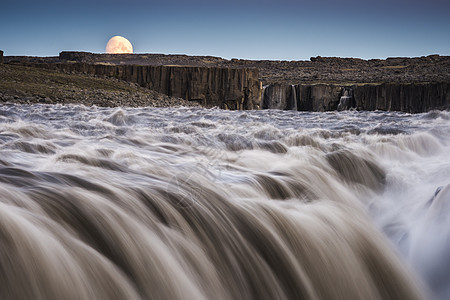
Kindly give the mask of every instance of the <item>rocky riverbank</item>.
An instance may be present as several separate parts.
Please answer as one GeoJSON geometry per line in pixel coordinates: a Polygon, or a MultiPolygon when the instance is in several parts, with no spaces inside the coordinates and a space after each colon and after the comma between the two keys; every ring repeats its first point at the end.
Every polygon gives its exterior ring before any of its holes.
{"type": "Polygon", "coordinates": [[[118,106],[126,106],[135,107],[142,106],[163,107],[186,106],[200,106],[197,102],[169,96],[144,88],[135,83],[131,83],[111,78],[103,78],[90,75],[80,74],[68,74],[54,70],[48,70],[8,64],[0,64],[0,103],[4,102],[17,103],[35,103],[62,104],[77,103],[87,105],[92,105],[113,107],[118,106]]]}

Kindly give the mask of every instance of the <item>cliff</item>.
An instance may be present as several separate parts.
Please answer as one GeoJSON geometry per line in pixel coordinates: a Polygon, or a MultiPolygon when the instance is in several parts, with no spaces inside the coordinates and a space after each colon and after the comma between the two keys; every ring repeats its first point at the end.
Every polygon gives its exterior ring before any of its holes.
{"type": "Polygon", "coordinates": [[[58,69],[69,73],[76,72],[111,77],[131,82],[167,95],[197,101],[207,107],[216,106],[229,109],[284,109],[306,111],[325,111],[355,108],[362,110],[394,110],[414,113],[437,109],[450,108],[449,94],[450,76],[450,57],[437,55],[415,58],[396,58],[365,60],[353,58],[314,57],[307,61],[257,61],[233,59],[229,60],[208,56],[167,55],[161,54],[99,54],[84,52],[61,52],[59,57],[5,57],[5,63],[29,65],[37,67],[58,69]]]}
{"type": "Polygon", "coordinates": [[[4,63],[3,55],[3,51],[1,49],[0,51],[0,64],[4,63]]]}
{"type": "Polygon", "coordinates": [[[278,109],[297,110],[297,94],[296,89],[294,85],[289,85],[280,83],[276,83],[264,87],[262,95],[262,109],[278,109]]]}
{"type": "Polygon", "coordinates": [[[425,112],[434,109],[450,108],[450,83],[446,82],[438,83],[426,83],[396,84],[386,83],[379,85],[371,85],[357,86],[353,89],[357,108],[363,108],[366,110],[375,110],[400,111],[414,113],[425,112]]]}
{"type": "MultiPolygon", "coordinates": [[[[242,89],[238,86],[233,85],[232,89],[239,92],[226,91],[224,95],[231,99],[230,105],[220,105],[220,100],[214,95],[213,102],[220,107],[243,108],[283,109],[309,111],[326,111],[353,107],[363,110],[396,110],[408,112],[424,112],[432,109],[449,107],[450,57],[435,55],[413,58],[395,58],[366,60],[354,58],[322,57],[313,57],[308,61],[272,61],[264,60],[256,61],[235,59],[229,60],[208,56],[167,55],[159,54],[131,54],[117,55],[80,52],[60,52],[59,61],[73,61],[119,65],[129,63],[136,63],[156,66],[174,64],[187,66],[228,68],[237,69],[255,68],[259,70],[259,80],[267,86],[261,91],[262,97],[258,102],[258,87],[256,82],[248,84],[250,93],[253,105],[237,105],[243,100],[237,100],[242,93],[242,89]]],[[[148,86],[164,93],[169,93],[167,89],[158,85],[148,86]]],[[[185,99],[189,99],[185,92],[175,94],[185,99]]],[[[206,98],[203,90],[197,97],[201,100],[206,98]]],[[[180,77],[179,73],[173,71],[173,76],[180,77]]],[[[208,83],[207,86],[217,86],[217,83],[208,83]]],[[[163,80],[159,83],[164,86],[163,80]]],[[[222,85],[221,88],[230,88],[222,85]]],[[[181,87],[174,90],[183,90],[181,87]]],[[[203,89],[194,88],[195,91],[203,89]]]]}
{"type": "Polygon", "coordinates": [[[41,68],[52,69],[57,69],[67,73],[77,72],[101,76],[114,77],[118,79],[136,83],[142,86],[170,96],[197,101],[207,107],[217,106],[222,108],[231,109],[260,109],[261,85],[259,78],[258,70],[242,68],[238,69],[231,68],[176,66],[161,66],[119,65],[114,65],[79,63],[38,63],[25,65],[41,68]]]}
{"type": "Polygon", "coordinates": [[[276,84],[265,86],[262,100],[263,108],[280,109],[291,109],[303,111],[328,111],[332,110],[354,108],[362,110],[369,110],[400,111],[412,113],[425,112],[434,109],[441,109],[450,108],[450,83],[444,82],[437,83],[391,83],[369,84],[342,85],[332,84],[303,84],[293,85],[276,83],[276,84]]]}

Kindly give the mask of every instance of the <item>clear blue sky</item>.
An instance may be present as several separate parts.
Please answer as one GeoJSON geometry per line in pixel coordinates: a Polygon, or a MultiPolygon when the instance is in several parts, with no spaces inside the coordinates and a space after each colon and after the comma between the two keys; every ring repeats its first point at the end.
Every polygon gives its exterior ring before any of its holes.
{"type": "Polygon", "coordinates": [[[136,53],[151,53],[205,55],[233,58],[297,60],[309,59],[312,55],[371,58],[383,58],[395,56],[419,56],[433,54],[450,55],[450,0],[379,0],[375,1],[355,0],[312,0],[304,1],[282,0],[229,0],[225,1],[207,0],[157,0],[145,1],[135,0],[85,1],[49,1],[5,0],[0,7],[0,49],[7,55],[56,56],[63,50],[85,51],[103,53],[109,37],[120,35],[130,39],[136,53]]]}

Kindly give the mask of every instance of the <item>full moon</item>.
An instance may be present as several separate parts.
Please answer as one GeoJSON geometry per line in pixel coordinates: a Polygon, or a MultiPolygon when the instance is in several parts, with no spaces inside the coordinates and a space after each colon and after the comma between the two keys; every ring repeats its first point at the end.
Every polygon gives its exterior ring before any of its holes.
{"type": "Polygon", "coordinates": [[[106,46],[106,53],[111,54],[122,54],[133,53],[133,48],[131,43],[125,38],[121,36],[113,36],[108,42],[106,46]]]}

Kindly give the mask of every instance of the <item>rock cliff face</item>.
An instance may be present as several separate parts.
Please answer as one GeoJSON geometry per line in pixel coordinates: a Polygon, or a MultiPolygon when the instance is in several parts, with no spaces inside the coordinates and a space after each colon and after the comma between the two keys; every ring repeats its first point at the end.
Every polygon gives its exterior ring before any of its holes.
{"type": "Polygon", "coordinates": [[[4,62],[3,57],[3,52],[4,51],[0,50],[0,63],[3,63],[4,62]]]}
{"type": "Polygon", "coordinates": [[[306,111],[320,111],[341,110],[353,107],[363,110],[372,110],[401,111],[415,113],[435,109],[450,108],[450,72],[450,57],[435,55],[417,58],[389,58],[385,60],[366,60],[350,58],[314,57],[307,61],[272,61],[228,60],[216,57],[154,54],[98,54],[83,52],[61,52],[59,57],[5,57],[5,63],[32,65],[38,67],[59,69],[68,72],[77,72],[112,77],[138,84],[164,94],[190,100],[196,100],[207,107],[216,106],[229,109],[282,109],[306,111]]]}
{"type": "Polygon", "coordinates": [[[342,87],[328,84],[318,84],[314,85],[304,84],[293,85],[280,83],[276,83],[264,87],[264,91],[262,100],[263,108],[272,109],[294,110],[305,111],[323,111],[336,110],[339,102],[342,91],[342,87]]]}
{"type": "Polygon", "coordinates": [[[294,85],[290,85],[278,83],[267,86],[265,86],[263,90],[262,103],[262,109],[280,109],[297,110],[297,101],[296,90],[294,85]]]}
{"type": "Polygon", "coordinates": [[[195,100],[207,107],[217,106],[222,108],[231,109],[260,109],[261,94],[262,88],[259,79],[258,70],[254,69],[215,68],[176,66],[149,66],[127,65],[112,65],[77,63],[55,63],[51,64],[41,63],[39,64],[27,64],[31,66],[52,69],[58,69],[64,72],[78,72],[103,76],[113,77],[130,82],[133,82],[169,96],[178,97],[188,100],[195,100]]]}
{"type": "Polygon", "coordinates": [[[324,111],[337,110],[340,103],[341,103],[340,109],[349,106],[362,110],[373,110],[400,111],[412,113],[425,112],[434,109],[450,108],[450,84],[445,82],[440,83],[416,83],[408,84],[394,83],[368,84],[347,86],[343,86],[332,84],[303,84],[293,85],[276,83],[265,87],[262,100],[263,108],[284,109],[291,109],[303,111],[324,111]]]}
{"type": "Polygon", "coordinates": [[[439,83],[426,83],[400,84],[386,83],[378,85],[372,85],[356,86],[354,89],[354,96],[356,103],[356,107],[365,110],[375,110],[400,111],[414,113],[425,112],[434,109],[450,108],[450,83],[444,82],[439,83]]]}

